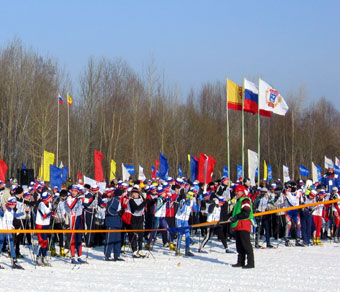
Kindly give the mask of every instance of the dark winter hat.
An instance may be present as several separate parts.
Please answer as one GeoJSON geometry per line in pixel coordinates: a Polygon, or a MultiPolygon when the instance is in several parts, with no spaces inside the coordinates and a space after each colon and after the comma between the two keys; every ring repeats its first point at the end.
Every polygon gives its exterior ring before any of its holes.
{"type": "Polygon", "coordinates": [[[137,188],[133,187],[131,191],[131,195],[133,193],[138,193],[139,195],[139,190],[137,188]]]}
{"type": "Polygon", "coordinates": [[[20,186],[18,186],[15,191],[16,196],[17,195],[23,193],[23,188],[20,186]]]}
{"type": "Polygon", "coordinates": [[[69,193],[65,190],[61,190],[60,193],[60,197],[66,197],[68,194],[69,193]]]}

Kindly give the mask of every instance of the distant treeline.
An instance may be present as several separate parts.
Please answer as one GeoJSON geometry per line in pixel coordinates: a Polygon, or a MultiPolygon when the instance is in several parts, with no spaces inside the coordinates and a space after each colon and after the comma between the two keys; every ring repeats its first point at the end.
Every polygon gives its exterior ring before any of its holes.
{"type": "MultiPolygon", "coordinates": [[[[151,167],[159,156],[160,150],[168,159],[171,176],[178,176],[178,165],[182,166],[184,174],[188,174],[187,154],[198,155],[200,151],[210,155],[217,160],[214,179],[222,176],[222,166],[227,165],[226,94],[224,76],[221,76],[221,82],[202,84],[200,89],[191,91],[186,97],[181,96],[177,89],[168,85],[152,61],[145,73],[138,73],[122,59],[90,58],[79,76],[79,84],[72,84],[67,73],[54,59],[42,56],[38,53],[25,47],[20,40],[15,39],[0,49],[0,157],[9,165],[8,175],[16,176],[17,169],[21,167],[23,162],[37,174],[44,149],[56,154],[57,146],[57,121],[58,93],[64,97],[64,103],[60,108],[59,163],[68,164],[67,130],[67,113],[66,92],[70,93],[74,103],[70,106],[71,170],[71,177],[75,177],[78,171],[90,177],[94,176],[94,150],[99,150],[104,154],[103,167],[108,179],[111,159],[117,161],[117,176],[121,176],[121,163],[134,164],[137,170],[139,164],[144,167],[145,174],[151,177],[151,167]]],[[[311,161],[323,166],[324,155],[333,157],[340,154],[340,114],[329,101],[323,98],[311,105],[302,88],[297,94],[293,93],[285,97],[290,109],[285,117],[275,115],[271,118],[261,118],[261,161],[265,160],[272,166],[274,178],[282,177],[282,164],[287,165],[290,169],[292,178],[298,178],[298,164],[311,168],[311,161]]],[[[231,178],[236,179],[236,165],[241,163],[241,112],[229,111],[230,135],[231,178]]],[[[257,116],[245,113],[245,150],[250,149],[257,151],[257,116]]]]}

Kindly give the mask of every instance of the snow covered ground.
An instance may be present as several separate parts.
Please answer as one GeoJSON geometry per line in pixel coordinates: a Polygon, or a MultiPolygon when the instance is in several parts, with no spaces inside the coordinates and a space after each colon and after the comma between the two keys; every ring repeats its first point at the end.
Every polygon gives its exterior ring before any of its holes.
{"type": "MultiPolygon", "coordinates": [[[[42,267],[36,267],[32,264],[29,251],[26,247],[21,249],[26,258],[19,261],[26,270],[12,270],[9,265],[10,261],[6,256],[2,255],[0,261],[6,270],[0,270],[0,283],[1,291],[95,291],[228,291],[290,291],[340,291],[339,271],[340,263],[340,244],[326,243],[322,246],[300,247],[286,247],[280,244],[278,249],[254,249],[256,269],[246,270],[230,267],[236,260],[236,254],[226,254],[220,242],[215,238],[205,246],[206,253],[197,254],[197,244],[192,246],[192,251],[197,255],[193,258],[175,257],[173,252],[159,246],[160,239],[155,245],[154,251],[145,259],[132,259],[129,250],[124,257],[126,262],[103,262],[103,248],[89,249],[89,265],[74,266],[64,259],[58,258],[51,258],[52,268],[42,267]]],[[[235,249],[235,243],[229,243],[231,248],[235,249]]],[[[86,256],[86,247],[83,252],[86,256]]]]}

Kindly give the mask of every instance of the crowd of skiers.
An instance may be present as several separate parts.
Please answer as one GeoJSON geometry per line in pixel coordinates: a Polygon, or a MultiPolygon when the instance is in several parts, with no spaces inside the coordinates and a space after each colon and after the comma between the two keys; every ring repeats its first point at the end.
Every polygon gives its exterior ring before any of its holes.
{"type": "Polygon", "coordinates": [[[254,233],[254,248],[273,248],[273,237],[276,243],[282,242],[287,246],[321,245],[323,240],[340,241],[340,203],[321,205],[267,215],[253,217],[258,212],[340,198],[339,194],[340,180],[333,169],[329,169],[320,182],[314,183],[308,180],[291,181],[281,184],[280,180],[273,182],[261,182],[259,186],[251,186],[250,179],[242,179],[233,184],[225,177],[205,185],[197,181],[191,182],[185,178],[156,179],[143,181],[129,181],[113,180],[108,188],[100,190],[99,186],[83,184],[79,181],[75,184],[63,186],[61,190],[55,187],[47,185],[38,179],[26,186],[19,186],[15,179],[5,183],[0,180],[0,230],[23,229],[32,229],[43,230],[48,229],[65,230],[65,233],[36,233],[0,233],[0,247],[11,259],[13,268],[23,269],[16,259],[23,257],[20,251],[23,245],[27,245],[31,256],[37,266],[50,266],[47,255],[49,250],[51,256],[69,257],[72,264],[87,264],[87,256],[83,255],[82,247],[90,248],[103,245],[105,261],[125,261],[121,256],[125,246],[130,246],[133,258],[142,258],[153,250],[155,241],[160,237],[164,248],[168,248],[176,255],[194,256],[190,248],[193,243],[192,235],[200,235],[197,251],[202,253],[206,244],[213,235],[217,235],[227,253],[235,253],[228,246],[228,241],[235,239],[238,256],[236,267],[253,268],[255,265],[250,235],[254,233]],[[98,233],[78,233],[74,230],[104,230],[98,233]],[[193,224],[215,222],[210,225],[199,226],[192,228],[193,224]],[[184,253],[182,253],[182,237],[185,236],[184,253]],[[118,232],[104,232],[113,230],[122,230],[118,232]],[[248,260],[247,266],[245,262],[246,256],[248,260]],[[32,239],[37,238],[37,243],[32,239]]]}

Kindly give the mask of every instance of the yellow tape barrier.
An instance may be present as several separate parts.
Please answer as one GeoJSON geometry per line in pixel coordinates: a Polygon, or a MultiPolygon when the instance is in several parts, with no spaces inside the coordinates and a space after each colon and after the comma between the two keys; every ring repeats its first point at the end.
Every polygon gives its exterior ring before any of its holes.
{"type": "MultiPolygon", "coordinates": [[[[109,233],[120,232],[140,232],[163,231],[168,230],[164,228],[162,229],[153,229],[133,230],[129,229],[125,230],[49,230],[51,229],[45,230],[29,229],[21,230],[23,229],[4,230],[0,230],[0,233],[17,233],[15,234],[24,233],[44,233],[46,234],[69,233],[73,234],[78,233],[101,233],[105,232],[109,233]]],[[[283,212],[315,206],[335,203],[340,202],[340,198],[335,200],[332,200],[313,203],[302,205],[273,210],[258,213],[254,213],[254,217],[283,212]]],[[[221,222],[217,221],[212,222],[208,222],[197,224],[191,225],[192,228],[196,228],[201,227],[212,225],[219,223],[222,224],[230,222],[226,221],[221,222]]]]}

